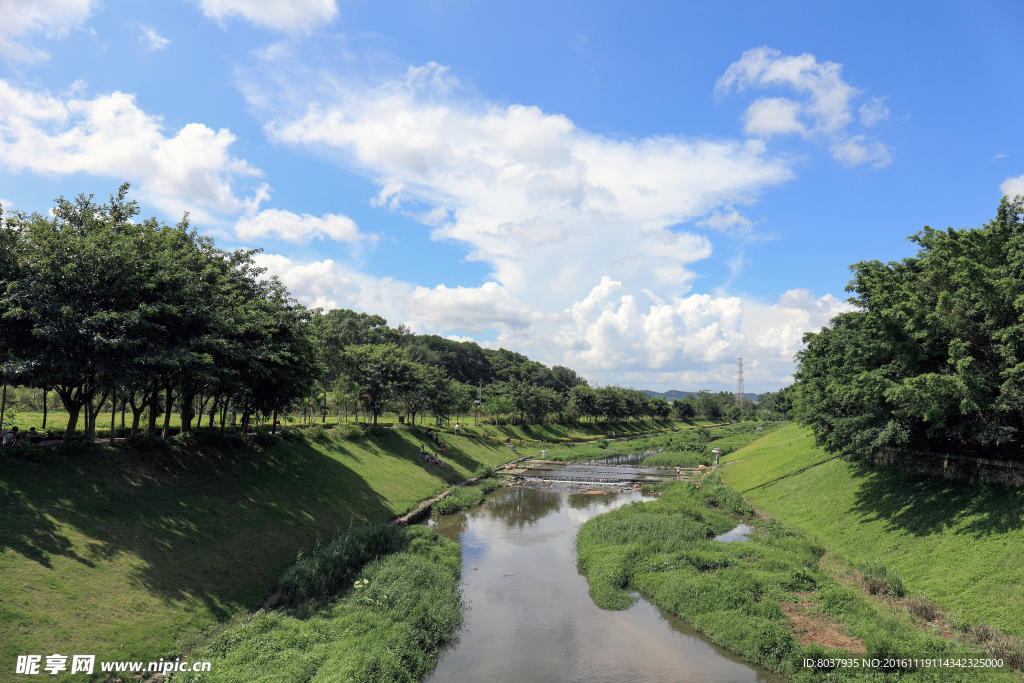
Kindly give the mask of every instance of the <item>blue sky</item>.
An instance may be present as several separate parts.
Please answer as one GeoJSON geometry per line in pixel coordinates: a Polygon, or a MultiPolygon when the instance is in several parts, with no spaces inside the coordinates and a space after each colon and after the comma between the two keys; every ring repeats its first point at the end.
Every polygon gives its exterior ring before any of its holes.
{"type": "Polygon", "coordinates": [[[1024,194],[1024,9],[1020,2],[845,3],[781,2],[638,3],[309,0],[208,0],[141,3],[88,0],[0,1],[0,198],[6,210],[47,211],[56,196],[87,192],[103,198],[127,179],[145,214],[175,223],[184,211],[223,248],[262,248],[261,263],[308,306],[356,308],[426,332],[513,349],[549,364],[566,364],[594,382],[657,389],[732,389],[737,357],[743,357],[747,390],[774,390],[789,383],[801,337],[843,309],[849,264],[864,259],[894,260],[913,253],[905,238],[923,227],[974,227],[991,218],[1002,194],[1024,194]]]}

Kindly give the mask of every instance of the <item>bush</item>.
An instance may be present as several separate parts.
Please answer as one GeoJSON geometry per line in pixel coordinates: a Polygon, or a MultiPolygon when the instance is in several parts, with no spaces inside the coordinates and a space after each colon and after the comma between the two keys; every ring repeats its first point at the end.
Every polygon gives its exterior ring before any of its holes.
{"type": "Polygon", "coordinates": [[[432,504],[432,511],[437,514],[442,515],[448,515],[460,512],[471,507],[470,503],[462,497],[458,496],[454,492],[432,504]]]}
{"type": "Polygon", "coordinates": [[[347,423],[340,425],[337,429],[338,434],[343,438],[354,440],[363,438],[365,433],[361,425],[357,423],[347,423]]]}
{"type": "Polygon", "coordinates": [[[930,622],[935,620],[938,615],[938,611],[935,605],[924,595],[915,595],[908,599],[906,605],[909,612],[913,615],[930,622]]]}
{"type": "Polygon", "coordinates": [[[402,536],[397,529],[381,523],[349,527],[345,532],[340,532],[326,545],[319,544],[308,554],[299,553],[296,562],[284,572],[279,581],[279,588],[285,601],[292,604],[303,601],[330,597],[344,587],[366,563],[382,555],[399,549],[402,536]]]}
{"type": "Polygon", "coordinates": [[[293,427],[285,427],[281,429],[280,434],[281,438],[287,441],[301,442],[306,440],[306,435],[304,430],[293,427]]]}
{"type": "Polygon", "coordinates": [[[307,428],[304,433],[305,438],[316,442],[323,443],[330,440],[330,434],[324,427],[322,424],[317,423],[307,428]]]}
{"type": "Polygon", "coordinates": [[[481,479],[485,479],[493,477],[495,473],[495,470],[493,466],[482,466],[476,469],[473,476],[481,479]]]}
{"type": "Polygon", "coordinates": [[[904,595],[904,589],[901,576],[895,569],[891,568],[879,559],[872,559],[857,567],[861,575],[861,580],[866,590],[872,595],[879,594],[897,598],[904,595]]]}
{"type": "Polygon", "coordinates": [[[262,446],[270,446],[277,445],[282,440],[276,435],[272,434],[268,431],[262,430],[258,430],[250,436],[253,443],[262,446]]]}
{"type": "Polygon", "coordinates": [[[598,448],[605,449],[608,447],[609,442],[605,437],[601,437],[596,440],[595,444],[598,448]]]}

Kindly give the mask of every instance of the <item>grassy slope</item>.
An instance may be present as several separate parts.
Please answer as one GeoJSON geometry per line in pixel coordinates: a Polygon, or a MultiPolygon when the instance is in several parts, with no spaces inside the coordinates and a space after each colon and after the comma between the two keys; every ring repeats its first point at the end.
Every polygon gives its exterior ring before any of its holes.
{"type": "MultiPolygon", "coordinates": [[[[1024,636],[1024,491],[1003,487],[907,477],[887,469],[862,471],[839,459],[773,484],[744,494],[753,504],[783,522],[800,528],[830,548],[856,563],[877,557],[898,568],[910,593],[922,592],[944,609],[960,611],[971,621],[987,623],[1017,637],[1024,636]]],[[[722,469],[724,481],[739,491],[829,458],[815,447],[810,432],[793,424],[733,454],[733,460],[749,459],[722,469]]]]}
{"type": "MultiPolygon", "coordinates": [[[[399,429],[380,437],[324,442],[285,442],[273,447],[190,459],[189,464],[164,467],[160,457],[127,457],[120,449],[91,455],[59,456],[50,449],[0,453],[0,634],[0,681],[10,674],[17,654],[92,653],[99,659],[155,659],[178,651],[192,635],[218,621],[257,607],[301,548],[308,548],[354,519],[383,520],[406,511],[484,465],[497,465],[515,457],[502,441],[446,434],[451,469],[444,470],[417,460],[418,446],[427,441],[419,429],[399,429]]],[[[582,437],[607,426],[556,426],[500,430],[530,438],[582,437]]],[[[638,423],[611,426],[618,431],[645,429],[638,423]]]]}
{"type": "Polygon", "coordinates": [[[417,461],[419,439],[406,429],[359,441],[287,442],[259,452],[255,449],[168,469],[110,453],[62,458],[46,449],[21,452],[41,459],[11,459],[8,451],[0,455],[0,628],[0,678],[7,675],[17,654],[62,652],[93,653],[100,659],[156,658],[178,651],[180,640],[220,619],[257,607],[299,550],[329,536],[353,519],[382,520],[405,511],[483,465],[496,465],[513,457],[505,445],[449,436],[451,470],[417,461]]]}

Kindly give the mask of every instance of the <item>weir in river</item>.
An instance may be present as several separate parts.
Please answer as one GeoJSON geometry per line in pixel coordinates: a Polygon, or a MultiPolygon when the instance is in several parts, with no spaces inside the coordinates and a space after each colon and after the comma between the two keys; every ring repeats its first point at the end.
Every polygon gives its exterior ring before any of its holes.
{"type": "Polygon", "coordinates": [[[487,497],[482,505],[457,515],[432,517],[427,523],[463,546],[463,592],[469,607],[458,641],[445,650],[434,674],[426,680],[432,683],[475,681],[505,682],[534,681],[663,681],[743,683],[776,682],[781,680],[766,670],[751,665],[703,639],[684,622],[641,599],[629,610],[615,612],[598,609],[589,596],[586,578],[576,568],[573,539],[580,525],[590,518],[642,498],[640,493],[608,494],[570,492],[567,487],[544,489],[518,487],[499,489],[487,497]]]}

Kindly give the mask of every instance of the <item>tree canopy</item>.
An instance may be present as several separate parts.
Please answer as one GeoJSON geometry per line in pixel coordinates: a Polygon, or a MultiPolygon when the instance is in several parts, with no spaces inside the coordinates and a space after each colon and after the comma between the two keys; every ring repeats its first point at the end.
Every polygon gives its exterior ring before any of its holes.
{"type": "Polygon", "coordinates": [[[916,256],[896,262],[863,261],[850,266],[854,276],[847,289],[857,310],[838,315],[818,333],[805,335],[806,349],[798,353],[798,408],[801,418],[813,427],[818,443],[827,450],[869,460],[882,447],[911,447],[938,450],[973,450],[992,443],[1007,430],[1024,428],[1024,198],[1003,198],[994,219],[979,229],[937,230],[928,227],[908,238],[920,247],[916,256]]]}

